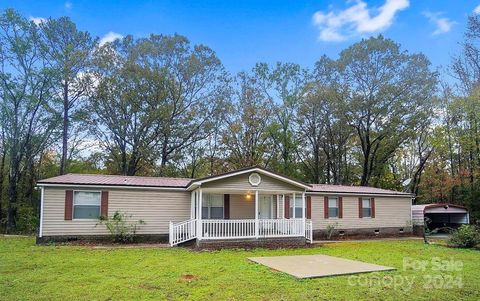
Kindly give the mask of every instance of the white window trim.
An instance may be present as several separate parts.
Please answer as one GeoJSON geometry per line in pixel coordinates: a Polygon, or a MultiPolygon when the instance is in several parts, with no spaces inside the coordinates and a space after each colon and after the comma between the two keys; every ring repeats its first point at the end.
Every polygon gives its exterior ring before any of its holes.
{"type": "Polygon", "coordinates": [[[327,208],[328,212],[328,219],[339,219],[340,212],[338,211],[340,210],[339,205],[339,201],[340,197],[336,196],[328,196],[328,204],[327,208]],[[337,215],[335,216],[330,216],[329,208],[336,208],[337,210],[337,215]],[[330,199],[335,199],[336,201],[336,207],[330,207],[330,199]]]}
{"type": "Polygon", "coordinates": [[[362,197],[362,220],[363,218],[368,219],[372,219],[372,198],[370,197],[362,197]],[[363,211],[364,208],[368,208],[363,206],[363,201],[368,199],[369,203],[369,207],[368,207],[370,210],[370,216],[364,216],[363,211]]]}
{"type": "MultiPolygon", "coordinates": [[[[214,193],[212,194],[205,194],[203,198],[202,204],[202,208],[201,212],[202,216],[202,220],[210,220],[211,218],[211,206],[205,206],[207,202],[207,195],[217,195],[221,196],[222,204],[222,208],[223,208],[222,212],[222,216],[221,220],[224,220],[225,218],[225,198],[223,194],[218,194],[214,193]],[[203,209],[204,207],[208,208],[208,211],[207,216],[205,219],[203,216],[203,209]]],[[[217,218],[214,220],[218,220],[218,218],[217,218]]]]}
{"type": "Polygon", "coordinates": [[[86,218],[74,218],[75,214],[74,215],[75,205],[75,192],[90,192],[99,193],[100,195],[99,214],[100,217],[101,213],[102,191],[92,190],[73,190],[72,201],[72,221],[98,221],[98,219],[86,218]]]}
{"type": "MultiPolygon", "coordinates": [[[[293,201],[290,202],[289,212],[291,207],[292,209],[293,207],[292,213],[293,214],[289,217],[294,219],[298,218],[302,218],[302,216],[298,217],[296,217],[296,210],[297,208],[302,209],[302,204],[299,205],[301,206],[296,206],[296,198],[299,197],[300,197],[300,201],[302,202],[302,196],[297,194],[293,194],[292,199],[293,201]]],[[[306,211],[306,208],[305,209],[306,211]]]]}

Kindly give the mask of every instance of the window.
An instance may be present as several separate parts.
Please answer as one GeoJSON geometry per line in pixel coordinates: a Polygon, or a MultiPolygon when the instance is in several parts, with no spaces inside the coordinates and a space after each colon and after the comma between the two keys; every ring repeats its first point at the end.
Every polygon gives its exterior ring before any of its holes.
{"type": "Polygon", "coordinates": [[[224,206],[223,195],[221,194],[204,194],[205,198],[202,203],[202,219],[223,219],[224,217],[224,206]]]}
{"type": "Polygon", "coordinates": [[[371,207],[371,199],[369,198],[363,198],[362,201],[362,217],[371,217],[372,210],[371,207]]]}
{"type": "Polygon", "coordinates": [[[330,197],[329,199],[328,197],[328,217],[331,218],[337,218],[339,214],[338,202],[338,198],[334,197],[330,197]]]}
{"type": "Polygon", "coordinates": [[[95,219],[99,218],[100,214],[101,194],[100,192],[76,191],[75,190],[73,200],[73,219],[95,219]]]}
{"type": "Polygon", "coordinates": [[[290,208],[289,216],[292,218],[302,218],[302,195],[295,195],[295,199],[294,201],[290,201],[290,208]]]}

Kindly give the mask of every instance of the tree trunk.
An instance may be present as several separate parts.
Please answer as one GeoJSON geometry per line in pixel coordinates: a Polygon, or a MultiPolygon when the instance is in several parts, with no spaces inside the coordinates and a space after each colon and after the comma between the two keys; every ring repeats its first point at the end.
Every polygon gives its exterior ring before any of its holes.
{"type": "Polygon", "coordinates": [[[63,121],[62,144],[62,155],[60,165],[60,175],[61,175],[65,174],[68,154],[68,139],[69,117],[69,108],[68,87],[68,82],[66,81],[64,85],[63,98],[63,121]]]}
{"type": "Polygon", "coordinates": [[[3,209],[2,205],[3,201],[4,176],[5,168],[5,162],[6,152],[5,147],[2,152],[2,155],[0,163],[0,232],[3,228],[3,226],[4,226],[2,222],[3,218],[3,209]]]}
{"type": "Polygon", "coordinates": [[[17,157],[13,153],[11,163],[9,179],[8,190],[9,201],[8,206],[7,218],[7,222],[6,233],[12,233],[16,230],[17,208],[17,196],[18,192],[17,189],[18,181],[19,163],[17,157]]]}

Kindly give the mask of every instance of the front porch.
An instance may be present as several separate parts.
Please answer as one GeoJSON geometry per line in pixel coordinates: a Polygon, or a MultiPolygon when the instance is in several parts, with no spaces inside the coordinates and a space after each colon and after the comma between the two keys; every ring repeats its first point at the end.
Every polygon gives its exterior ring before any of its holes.
{"type": "Polygon", "coordinates": [[[178,223],[170,222],[169,235],[169,241],[171,246],[195,239],[199,242],[201,241],[242,240],[282,238],[288,239],[297,238],[304,238],[308,241],[312,242],[312,222],[306,218],[306,200],[304,191],[295,191],[237,190],[231,189],[197,188],[191,192],[191,219],[178,223]]]}

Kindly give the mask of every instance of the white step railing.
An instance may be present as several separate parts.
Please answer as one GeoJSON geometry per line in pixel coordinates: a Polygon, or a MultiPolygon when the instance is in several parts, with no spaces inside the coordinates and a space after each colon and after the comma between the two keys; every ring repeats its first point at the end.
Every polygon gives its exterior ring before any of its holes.
{"type": "Polygon", "coordinates": [[[306,239],[309,243],[313,243],[313,227],[312,222],[311,220],[307,220],[305,226],[305,235],[306,239]]]}
{"type": "Polygon", "coordinates": [[[242,220],[201,220],[202,228],[202,238],[207,239],[236,239],[274,237],[292,237],[305,236],[305,231],[302,219],[258,219],[258,233],[256,230],[256,219],[244,219],[242,220]]]}
{"type": "Polygon", "coordinates": [[[197,222],[194,218],[183,222],[177,223],[170,222],[169,231],[169,240],[170,246],[174,246],[184,242],[188,241],[197,237],[196,230],[196,226],[197,222]]]}

